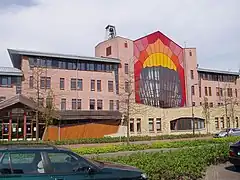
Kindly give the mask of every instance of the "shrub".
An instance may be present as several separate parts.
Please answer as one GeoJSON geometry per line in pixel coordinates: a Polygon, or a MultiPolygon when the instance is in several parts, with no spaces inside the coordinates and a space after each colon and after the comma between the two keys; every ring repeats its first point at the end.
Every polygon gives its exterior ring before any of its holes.
{"type": "Polygon", "coordinates": [[[229,148],[228,143],[223,143],[217,146],[199,147],[164,153],[138,153],[133,155],[115,158],[97,158],[98,160],[111,161],[125,164],[137,167],[146,172],[150,179],[155,180],[161,179],[166,180],[170,180],[189,179],[193,180],[201,178],[204,174],[204,172],[209,165],[224,162],[228,159],[228,150],[229,148]]]}

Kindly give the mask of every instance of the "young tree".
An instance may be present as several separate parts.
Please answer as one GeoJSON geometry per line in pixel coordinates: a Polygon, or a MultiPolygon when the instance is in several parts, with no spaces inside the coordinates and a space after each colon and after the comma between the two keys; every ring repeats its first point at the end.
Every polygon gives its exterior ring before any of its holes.
{"type": "Polygon", "coordinates": [[[209,106],[208,99],[207,97],[204,97],[204,102],[203,100],[202,106],[203,110],[202,108],[202,113],[205,119],[205,122],[207,133],[209,133],[209,126],[208,128],[210,121],[210,117],[211,111],[209,106]]]}

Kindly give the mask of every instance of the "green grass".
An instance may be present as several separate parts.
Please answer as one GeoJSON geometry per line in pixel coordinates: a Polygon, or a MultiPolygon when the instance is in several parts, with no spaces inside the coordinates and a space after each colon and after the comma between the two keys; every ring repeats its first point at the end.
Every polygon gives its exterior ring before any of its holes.
{"type": "Polygon", "coordinates": [[[186,141],[188,140],[183,141],[179,141],[161,142],[155,142],[151,144],[134,144],[127,146],[129,145],[112,145],[96,147],[86,147],[76,148],[72,148],[73,151],[79,154],[93,154],[108,153],[112,152],[129,151],[145,150],[150,149],[172,148],[194,147],[196,147],[215,144],[221,144],[226,143],[235,142],[240,140],[240,137],[226,137],[228,138],[223,138],[204,140],[196,140],[186,141]]]}

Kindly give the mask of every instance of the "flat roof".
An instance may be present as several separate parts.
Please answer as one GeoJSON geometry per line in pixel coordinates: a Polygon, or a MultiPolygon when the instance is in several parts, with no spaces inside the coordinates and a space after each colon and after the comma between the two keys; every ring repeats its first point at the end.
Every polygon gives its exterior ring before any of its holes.
{"type": "Polygon", "coordinates": [[[23,75],[22,71],[16,68],[10,67],[0,67],[0,75],[7,76],[22,76],[23,75]]]}
{"type": "Polygon", "coordinates": [[[116,58],[97,57],[95,57],[81,56],[69,54],[52,53],[46,52],[32,51],[26,50],[8,49],[8,52],[14,67],[20,67],[21,56],[23,55],[28,56],[46,57],[53,58],[71,59],[73,59],[87,61],[104,62],[115,63],[119,64],[120,62],[120,60],[116,58]]]}
{"type": "Polygon", "coordinates": [[[223,74],[230,75],[239,76],[240,74],[240,72],[236,72],[226,71],[219,70],[209,69],[201,68],[197,68],[197,71],[200,72],[214,73],[219,74],[223,74]]]}

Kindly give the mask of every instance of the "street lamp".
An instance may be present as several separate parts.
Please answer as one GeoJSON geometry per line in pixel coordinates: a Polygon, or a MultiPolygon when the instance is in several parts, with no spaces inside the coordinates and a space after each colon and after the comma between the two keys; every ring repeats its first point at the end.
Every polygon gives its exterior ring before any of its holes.
{"type": "Polygon", "coordinates": [[[195,87],[193,86],[198,85],[198,83],[196,83],[192,85],[191,88],[191,109],[192,115],[193,129],[193,136],[195,133],[195,120],[194,115],[193,102],[193,95],[192,86],[195,87]]]}

